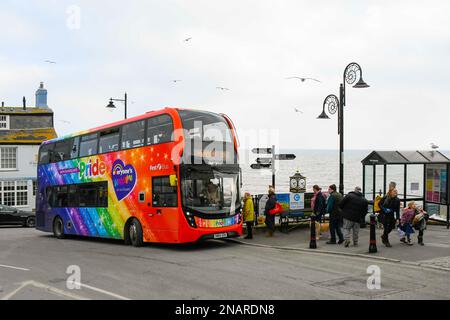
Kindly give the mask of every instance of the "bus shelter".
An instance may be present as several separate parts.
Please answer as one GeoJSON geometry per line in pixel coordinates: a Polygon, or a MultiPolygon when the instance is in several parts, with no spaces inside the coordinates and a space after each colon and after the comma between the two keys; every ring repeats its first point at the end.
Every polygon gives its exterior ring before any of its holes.
{"type": "Polygon", "coordinates": [[[438,151],[372,151],[367,157],[362,160],[363,172],[363,194],[369,201],[373,202],[377,195],[386,195],[389,183],[393,180],[397,185],[398,195],[405,208],[409,201],[415,201],[422,205],[429,214],[432,219],[442,221],[447,223],[447,230],[450,226],[449,222],[450,218],[450,183],[449,179],[450,163],[450,159],[438,151]]]}

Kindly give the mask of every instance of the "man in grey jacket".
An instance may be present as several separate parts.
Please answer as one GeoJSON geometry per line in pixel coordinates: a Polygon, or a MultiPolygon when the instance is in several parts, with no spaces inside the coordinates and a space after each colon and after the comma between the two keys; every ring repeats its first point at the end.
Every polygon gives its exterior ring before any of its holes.
{"type": "Polygon", "coordinates": [[[358,245],[359,232],[360,228],[360,222],[361,218],[367,214],[368,210],[368,202],[363,195],[360,187],[356,187],[354,192],[350,192],[340,203],[340,207],[342,211],[343,220],[344,236],[345,241],[344,243],[345,247],[348,247],[350,243],[350,234],[353,230],[353,240],[354,246],[358,245]]]}

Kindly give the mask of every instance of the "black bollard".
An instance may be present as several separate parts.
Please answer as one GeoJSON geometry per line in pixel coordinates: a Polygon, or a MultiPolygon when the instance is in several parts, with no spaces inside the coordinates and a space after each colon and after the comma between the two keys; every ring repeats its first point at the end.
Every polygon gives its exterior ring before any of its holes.
{"type": "Polygon", "coordinates": [[[375,253],[377,252],[376,237],[376,223],[375,214],[371,214],[370,217],[370,234],[369,249],[369,253],[375,253]]]}
{"type": "Polygon", "coordinates": [[[311,220],[310,237],[310,243],[309,248],[312,249],[316,249],[317,247],[316,238],[315,217],[313,216],[311,216],[311,220]]]}

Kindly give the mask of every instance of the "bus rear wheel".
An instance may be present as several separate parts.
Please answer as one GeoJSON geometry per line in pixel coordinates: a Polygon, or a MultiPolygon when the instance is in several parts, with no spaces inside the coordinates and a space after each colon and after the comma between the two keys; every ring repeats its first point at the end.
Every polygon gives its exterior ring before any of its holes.
{"type": "Polygon", "coordinates": [[[64,225],[62,220],[59,216],[57,217],[56,217],[53,223],[53,230],[54,236],[58,239],[63,239],[65,238],[64,231],[64,225]]]}
{"type": "Polygon", "coordinates": [[[140,247],[143,246],[143,233],[141,223],[136,219],[132,219],[128,226],[128,236],[129,242],[132,246],[136,247],[140,247]]]}

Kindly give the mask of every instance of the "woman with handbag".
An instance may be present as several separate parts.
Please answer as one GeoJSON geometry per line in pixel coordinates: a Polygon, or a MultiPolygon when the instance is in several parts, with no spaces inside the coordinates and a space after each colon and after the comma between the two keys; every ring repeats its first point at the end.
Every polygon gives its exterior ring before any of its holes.
{"type": "Polygon", "coordinates": [[[276,208],[277,200],[275,192],[275,190],[273,187],[269,187],[268,195],[269,199],[266,203],[264,212],[265,216],[265,222],[268,229],[268,233],[267,235],[268,237],[272,237],[275,230],[275,214],[271,214],[270,211],[276,208]]]}

